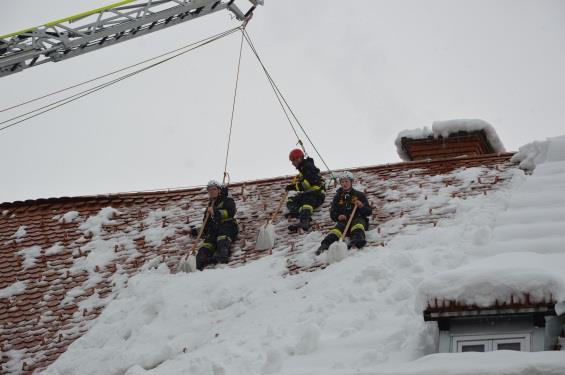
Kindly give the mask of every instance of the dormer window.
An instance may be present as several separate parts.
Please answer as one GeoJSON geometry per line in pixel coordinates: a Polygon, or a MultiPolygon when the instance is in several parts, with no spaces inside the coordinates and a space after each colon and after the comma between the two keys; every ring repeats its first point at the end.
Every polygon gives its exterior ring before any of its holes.
{"type": "Polygon", "coordinates": [[[564,317],[556,316],[554,305],[555,301],[540,303],[524,303],[502,304],[496,306],[482,307],[460,303],[456,301],[433,301],[424,312],[424,320],[437,323],[439,338],[437,352],[442,353],[475,352],[488,352],[500,350],[510,350],[528,352],[533,351],[554,350],[558,341],[563,328],[564,317]]]}
{"type": "Polygon", "coordinates": [[[509,350],[530,352],[531,334],[529,333],[515,333],[513,334],[501,334],[479,335],[453,335],[451,338],[450,352],[487,352],[499,350],[509,350]]]}

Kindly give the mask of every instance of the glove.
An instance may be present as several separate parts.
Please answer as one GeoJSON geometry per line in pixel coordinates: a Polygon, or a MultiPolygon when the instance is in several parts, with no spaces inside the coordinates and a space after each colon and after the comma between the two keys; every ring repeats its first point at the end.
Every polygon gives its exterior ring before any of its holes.
{"type": "Polygon", "coordinates": [[[285,189],[287,191],[294,191],[296,189],[295,184],[290,184],[286,186],[285,189]]]}
{"type": "Polygon", "coordinates": [[[198,233],[198,231],[194,225],[191,225],[190,228],[190,233],[191,237],[197,237],[198,233]]]}

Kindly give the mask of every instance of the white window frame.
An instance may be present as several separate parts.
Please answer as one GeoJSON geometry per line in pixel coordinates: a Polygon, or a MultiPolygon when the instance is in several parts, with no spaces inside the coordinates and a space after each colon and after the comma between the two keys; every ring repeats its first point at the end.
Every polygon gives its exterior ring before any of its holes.
{"type": "Polygon", "coordinates": [[[463,350],[462,350],[464,346],[468,346],[483,345],[484,347],[484,352],[487,352],[492,351],[492,342],[489,340],[458,340],[456,343],[457,347],[455,352],[463,352],[463,350]]]}
{"type": "Polygon", "coordinates": [[[497,350],[497,345],[507,343],[520,343],[520,351],[526,352],[530,352],[531,344],[531,334],[526,332],[522,333],[504,334],[467,335],[452,335],[451,340],[451,345],[450,352],[462,352],[463,346],[470,345],[485,345],[485,352],[488,352],[497,350]]]}

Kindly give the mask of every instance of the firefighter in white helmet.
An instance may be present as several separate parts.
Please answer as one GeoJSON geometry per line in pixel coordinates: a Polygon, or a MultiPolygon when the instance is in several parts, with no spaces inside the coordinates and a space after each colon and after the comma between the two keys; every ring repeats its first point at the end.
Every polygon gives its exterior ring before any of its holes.
{"type": "Polygon", "coordinates": [[[332,243],[339,240],[346,226],[354,207],[357,206],[357,209],[350,225],[349,232],[345,234],[350,236],[349,247],[361,248],[366,245],[365,232],[368,228],[368,218],[372,213],[372,209],[365,195],[361,192],[353,188],[353,174],[347,170],[340,175],[339,180],[341,186],[337,191],[330,208],[330,218],[337,223],[330,231],[330,232],[323,240],[316,253],[318,255],[327,250],[332,243]]]}
{"type": "MultiPolygon", "coordinates": [[[[234,217],[236,213],[236,206],[234,200],[228,196],[228,192],[227,187],[214,180],[210,180],[206,186],[209,199],[209,203],[206,209],[209,216],[208,222],[204,228],[203,235],[205,236],[204,241],[200,247],[196,256],[197,269],[201,270],[210,264],[223,263],[228,263],[230,254],[230,247],[232,242],[236,240],[238,233],[238,224],[234,217]]],[[[195,237],[199,231],[194,227],[191,227],[191,234],[195,237]]]]}

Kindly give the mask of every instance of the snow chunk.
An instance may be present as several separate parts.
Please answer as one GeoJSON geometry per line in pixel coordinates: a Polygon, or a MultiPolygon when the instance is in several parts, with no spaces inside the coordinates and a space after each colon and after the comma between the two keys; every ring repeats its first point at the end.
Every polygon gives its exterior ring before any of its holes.
{"type": "Polygon", "coordinates": [[[61,216],[58,215],[53,218],[53,219],[57,220],[61,223],[65,224],[66,223],[70,223],[77,219],[79,216],[79,212],[77,211],[70,211],[61,216]]]}
{"type": "Polygon", "coordinates": [[[28,268],[35,264],[36,258],[41,254],[41,250],[42,250],[40,246],[33,246],[31,247],[25,248],[17,252],[17,254],[23,256],[24,260],[23,264],[24,268],[28,268]]]}
{"type": "Polygon", "coordinates": [[[19,238],[25,237],[27,233],[25,224],[23,225],[18,228],[18,230],[10,237],[12,238],[21,239],[19,238]]]}
{"type": "Polygon", "coordinates": [[[519,166],[522,170],[533,171],[537,165],[547,162],[565,161],[565,135],[557,137],[548,138],[544,141],[535,141],[527,144],[519,148],[519,151],[512,157],[511,161],[520,163],[519,166]]]}
{"type": "Polygon", "coordinates": [[[60,242],[58,242],[56,243],[48,249],[46,250],[45,255],[49,256],[51,255],[55,255],[59,253],[65,249],[64,246],[62,246],[60,242]]]}
{"type": "Polygon", "coordinates": [[[555,310],[557,315],[559,316],[563,314],[565,314],[565,302],[560,302],[555,305],[555,310]]]}
{"type": "Polygon", "coordinates": [[[90,233],[95,236],[99,235],[102,229],[102,225],[115,225],[118,223],[113,220],[121,212],[111,207],[102,208],[96,216],[91,216],[83,223],[79,226],[79,230],[83,231],[86,234],[90,233]]]}
{"type": "Polygon", "coordinates": [[[485,121],[480,119],[456,119],[452,120],[440,121],[433,122],[431,131],[428,127],[423,127],[422,129],[404,130],[399,133],[395,141],[397,152],[400,158],[405,161],[411,160],[402,147],[402,138],[417,139],[422,139],[430,137],[438,138],[440,136],[446,138],[451,134],[463,131],[469,132],[478,131],[484,131],[489,142],[496,153],[501,153],[506,151],[493,126],[485,121]]]}
{"type": "Polygon", "coordinates": [[[9,359],[2,368],[8,374],[16,374],[21,373],[22,364],[25,358],[26,349],[17,350],[12,348],[12,350],[8,350],[2,353],[9,359]]]}
{"type": "Polygon", "coordinates": [[[175,217],[183,214],[183,212],[180,208],[176,207],[168,210],[159,209],[149,212],[148,217],[143,222],[146,228],[142,233],[144,235],[146,243],[150,246],[160,246],[166,238],[170,238],[174,237],[176,231],[175,227],[166,224],[166,222],[175,217]]]}
{"type": "Polygon", "coordinates": [[[496,300],[509,302],[512,295],[515,299],[522,298],[525,293],[529,293],[531,302],[547,300],[551,297],[561,300],[565,300],[565,275],[562,271],[562,267],[565,262],[565,254],[547,254],[543,255],[532,253],[523,252],[521,253],[506,253],[482,259],[459,268],[441,273],[425,280],[419,287],[420,299],[420,307],[424,307],[427,302],[435,298],[458,301],[469,305],[474,304],[483,307],[493,306],[496,300]]]}
{"type": "Polygon", "coordinates": [[[18,281],[7,287],[0,289],[0,299],[5,298],[9,298],[13,296],[14,295],[19,294],[25,291],[26,287],[26,282],[22,281],[18,281]]]}
{"type": "Polygon", "coordinates": [[[113,238],[107,239],[95,238],[81,248],[87,253],[87,257],[82,257],[76,260],[71,268],[72,271],[77,272],[81,270],[86,270],[92,273],[98,268],[100,269],[111,262],[117,255],[114,249],[117,247],[127,250],[135,251],[135,244],[130,238],[113,238]]]}

